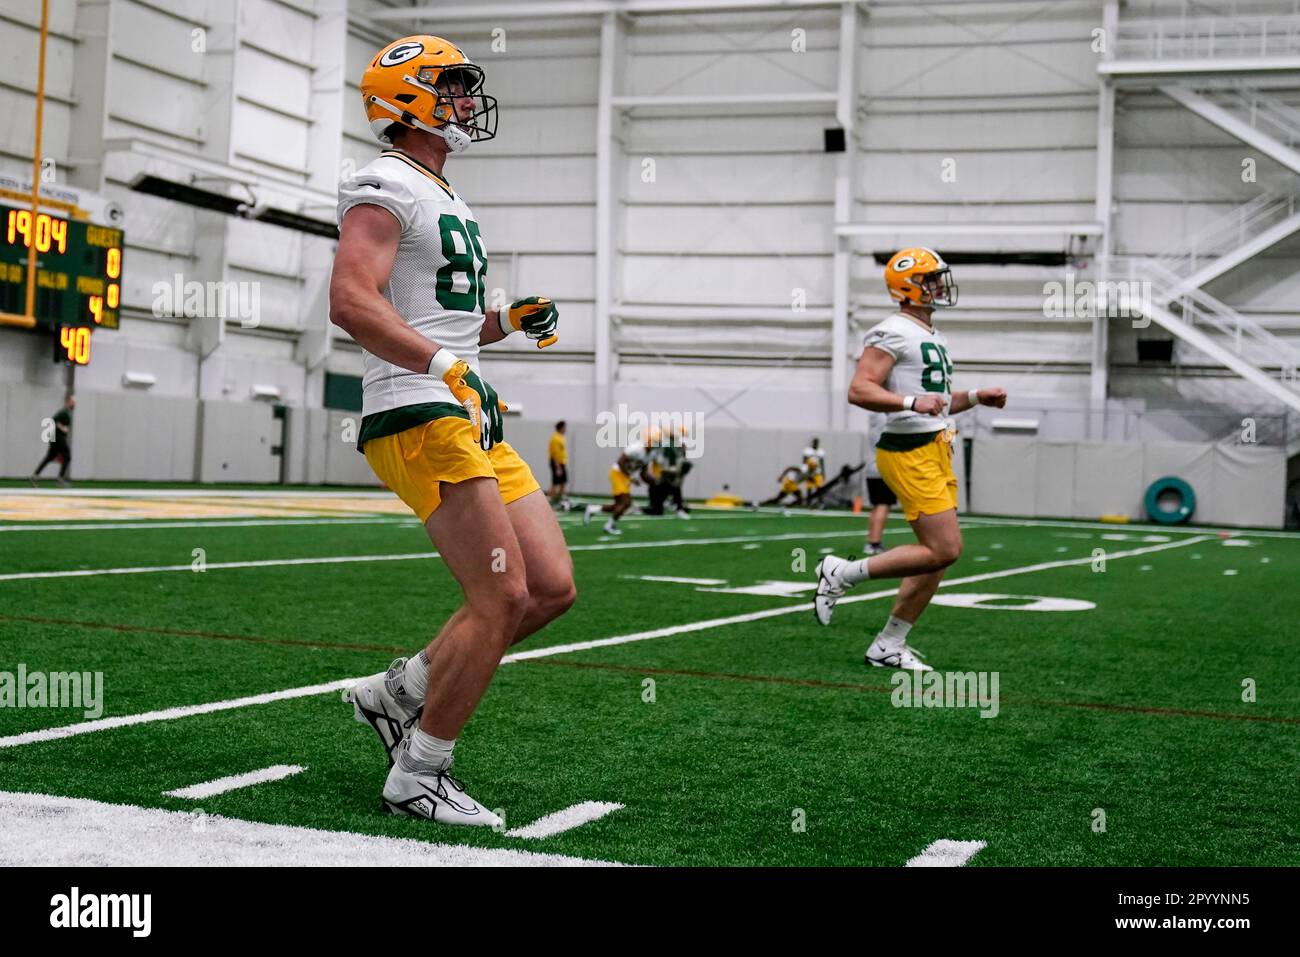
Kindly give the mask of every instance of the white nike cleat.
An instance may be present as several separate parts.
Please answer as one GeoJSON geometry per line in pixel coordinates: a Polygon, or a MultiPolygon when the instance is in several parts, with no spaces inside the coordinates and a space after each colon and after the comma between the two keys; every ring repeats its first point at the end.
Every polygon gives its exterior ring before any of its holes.
{"type": "Polygon", "coordinates": [[[606,534],[615,535],[621,535],[621,530],[612,520],[603,525],[603,530],[606,534]]]}
{"type": "Polygon", "coordinates": [[[440,823],[497,827],[502,825],[501,818],[467,794],[462,783],[449,773],[449,767],[439,771],[411,766],[405,742],[398,752],[397,761],[391,769],[384,786],[382,796],[384,807],[392,814],[416,817],[440,823]]]}
{"type": "Polygon", "coordinates": [[[395,660],[387,671],[363,679],[344,693],[344,700],[354,705],[354,720],[370,725],[378,735],[385,749],[389,767],[393,767],[396,750],[418,721],[423,705],[406,692],[402,685],[402,678],[407,659],[403,657],[395,660]]]}
{"type": "Polygon", "coordinates": [[[814,600],[814,609],[816,618],[821,625],[826,626],[830,624],[834,606],[847,587],[842,580],[841,574],[848,561],[828,554],[820,560],[816,568],[818,579],[816,594],[814,600]]]}
{"type": "Polygon", "coordinates": [[[601,508],[597,505],[590,505],[590,504],[585,507],[583,515],[583,524],[588,525],[594,515],[600,512],[601,508]]]}
{"type": "Polygon", "coordinates": [[[933,671],[933,667],[921,660],[919,652],[905,643],[890,647],[877,639],[865,654],[865,663],[875,667],[886,667],[923,672],[933,671]]]}

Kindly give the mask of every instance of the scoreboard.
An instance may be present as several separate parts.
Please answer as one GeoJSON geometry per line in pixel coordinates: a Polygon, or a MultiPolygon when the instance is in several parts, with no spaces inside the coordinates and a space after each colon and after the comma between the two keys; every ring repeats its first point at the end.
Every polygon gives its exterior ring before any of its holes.
{"type": "Polygon", "coordinates": [[[89,362],[91,331],[96,328],[118,329],[123,258],[123,229],[101,225],[42,208],[34,218],[29,206],[0,201],[0,312],[19,314],[25,313],[28,251],[34,248],[37,258],[35,317],[38,327],[48,330],[54,337],[56,361],[66,361],[84,365],[89,362]]]}

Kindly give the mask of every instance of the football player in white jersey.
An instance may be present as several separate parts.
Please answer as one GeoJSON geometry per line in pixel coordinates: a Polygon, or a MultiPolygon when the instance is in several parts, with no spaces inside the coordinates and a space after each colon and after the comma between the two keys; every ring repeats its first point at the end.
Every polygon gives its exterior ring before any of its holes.
{"type": "Polygon", "coordinates": [[[868,331],[848,396],[849,403],[888,416],[876,449],[877,470],[897,497],[917,537],[917,544],[906,544],[854,562],[828,554],[817,566],[818,584],[814,604],[818,622],[829,626],[834,605],[846,588],[867,579],[903,579],[889,619],[865,654],[869,665],[925,671],[932,670],[907,643],[909,632],[934,595],[948,567],[960,557],[962,542],[957,516],[957,483],[951,465],[953,431],[946,417],[981,404],[1003,408],[1008,394],[1000,387],[952,393],[952,365],[944,336],[932,325],[934,308],[955,305],[958,296],[949,267],[935,251],[915,246],[896,253],[885,267],[885,281],[892,299],[900,303],[899,311],[868,331]]]}
{"type": "Polygon", "coordinates": [[[603,512],[611,515],[603,527],[604,532],[611,535],[621,535],[621,530],[618,526],[618,519],[632,507],[631,486],[649,478],[647,470],[654,439],[648,436],[646,442],[634,441],[622,450],[616,462],[611,466],[609,474],[611,486],[612,502],[604,505],[587,505],[584,511],[583,520],[584,525],[589,524],[593,517],[603,512]]]}
{"type": "MultiPolygon", "coordinates": [[[[463,594],[463,602],[422,652],[354,685],[349,694],[356,718],[377,730],[391,765],[382,795],[387,810],[442,822],[493,826],[501,820],[450,775],[454,742],[477,706],[507,649],[565,612],[575,599],[572,566],[558,523],[528,466],[505,441],[498,395],[479,374],[478,349],[520,330],[543,346],[555,340],[557,312],[550,300],[532,296],[499,310],[485,308],[486,249],[473,213],[443,174],[447,157],[496,134],[496,100],[482,92],[483,72],[449,41],[435,36],[412,36],[394,42],[376,54],[362,77],[361,92],[372,132],[390,148],[339,186],[340,235],[330,287],[330,317],[364,349],[363,410],[358,446],[379,478],[417,514],[463,594]]],[[[377,610],[372,626],[388,614],[422,615],[429,583],[412,569],[407,606],[377,610]]]]}

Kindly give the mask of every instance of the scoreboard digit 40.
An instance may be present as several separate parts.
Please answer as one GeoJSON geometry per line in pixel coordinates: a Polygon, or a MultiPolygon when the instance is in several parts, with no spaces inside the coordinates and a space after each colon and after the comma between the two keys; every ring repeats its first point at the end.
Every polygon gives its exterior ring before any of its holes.
{"type": "Polygon", "coordinates": [[[21,314],[25,311],[28,251],[34,248],[37,258],[35,317],[39,325],[50,329],[55,337],[56,358],[85,365],[89,360],[90,331],[96,327],[112,329],[118,328],[123,254],[123,230],[115,227],[100,225],[42,210],[33,217],[30,209],[0,203],[0,312],[21,314]]]}

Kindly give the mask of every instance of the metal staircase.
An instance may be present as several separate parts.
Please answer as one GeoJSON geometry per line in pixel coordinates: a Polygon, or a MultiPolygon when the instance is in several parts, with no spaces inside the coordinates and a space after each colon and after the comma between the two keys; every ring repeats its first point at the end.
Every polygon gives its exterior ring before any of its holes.
{"type": "Polygon", "coordinates": [[[1190,236],[1178,250],[1160,256],[1155,259],[1164,270],[1179,277],[1179,282],[1170,288],[1170,301],[1189,290],[1202,287],[1292,234],[1300,230],[1300,193],[1272,191],[1261,194],[1233,210],[1190,236]]]}
{"type": "MultiPolygon", "coordinates": [[[[1127,308],[1141,314],[1214,361],[1230,369],[1289,409],[1300,413],[1300,350],[1254,321],[1199,289],[1184,289],[1186,279],[1158,260],[1147,257],[1115,256],[1100,264],[1109,283],[1146,284],[1127,287],[1149,289],[1150,296],[1129,297],[1127,308]]],[[[1300,440],[1300,436],[1287,435],[1289,446],[1300,440]]]]}

